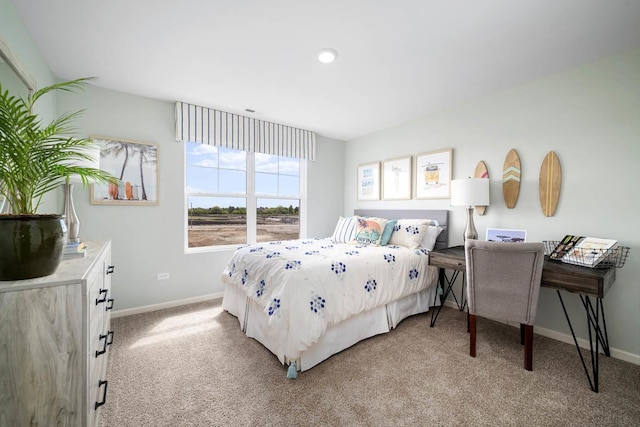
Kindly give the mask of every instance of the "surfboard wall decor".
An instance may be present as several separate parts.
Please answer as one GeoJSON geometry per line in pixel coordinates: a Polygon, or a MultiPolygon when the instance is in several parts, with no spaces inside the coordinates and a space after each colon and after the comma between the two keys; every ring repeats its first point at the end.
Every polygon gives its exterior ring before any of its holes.
{"type": "Polygon", "coordinates": [[[506,156],[503,169],[503,194],[506,206],[510,209],[515,207],[519,194],[521,175],[521,163],[518,154],[515,149],[511,149],[506,156]]]}
{"type": "Polygon", "coordinates": [[[553,216],[556,210],[559,199],[561,184],[561,168],[559,160],[554,151],[550,151],[545,157],[540,168],[539,183],[539,194],[541,207],[544,215],[548,217],[553,216]]]}
{"type": "MultiPolygon", "coordinates": [[[[474,174],[474,178],[489,178],[488,170],[484,161],[479,161],[475,169],[474,174]]],[[[485,214],[487,206],[475,206],[475,210],[477,214],[481,216],[485,214]]]]}

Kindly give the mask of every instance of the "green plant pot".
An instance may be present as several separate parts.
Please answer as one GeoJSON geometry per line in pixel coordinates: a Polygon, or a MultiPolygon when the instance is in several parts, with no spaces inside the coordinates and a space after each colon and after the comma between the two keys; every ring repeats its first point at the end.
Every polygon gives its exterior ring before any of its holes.
{"type": "Polygon", "coordinates": [[[21,280],[46,276],[54,273],[62,260],[63,251],[66,240],[66,228],[61,215],[0,215],[0,280],[21,280]]]}

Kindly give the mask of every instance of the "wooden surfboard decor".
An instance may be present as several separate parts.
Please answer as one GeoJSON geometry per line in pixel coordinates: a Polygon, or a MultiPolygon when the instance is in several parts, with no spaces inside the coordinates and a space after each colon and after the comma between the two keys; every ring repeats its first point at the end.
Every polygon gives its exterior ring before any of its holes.
{"type": "Polygon", "coordinates": [[[540,170],[539,181],[539,194],[541,207],[545,216],[549,217],[554,215],[559,200],[561,184],[561,168],[559,160],[554,151],[550,151],[545,157],[540,170]]]}
{"type": "Polygon", "coordinates": [[[507,208],[511,209],[515,207],[519,194],[521,174],[521,163],[518,154],[515,149],[511,149],[506,156],[503,169],[503,195],[507,208]]]}
{"type": "MultiPolygon", "coordinates": [[[[474,174],[474,178],[489,178],[488,170],[484,161],[479,161],[475,169],[474,174]]],[[[475,206],[475,210],[477,214],[481,216],[485,214],[487,206],[475,206]]]]}

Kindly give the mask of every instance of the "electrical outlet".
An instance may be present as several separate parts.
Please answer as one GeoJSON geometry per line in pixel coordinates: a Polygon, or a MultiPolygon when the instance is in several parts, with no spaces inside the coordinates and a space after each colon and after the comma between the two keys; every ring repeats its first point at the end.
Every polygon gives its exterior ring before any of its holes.
{"type": "Polygon", "coordinates": [[[158,273],[157,276],[157,280],[164,280],[169,279],[170,276],[168,272],[164,272],[166,273],[158,273]]]}

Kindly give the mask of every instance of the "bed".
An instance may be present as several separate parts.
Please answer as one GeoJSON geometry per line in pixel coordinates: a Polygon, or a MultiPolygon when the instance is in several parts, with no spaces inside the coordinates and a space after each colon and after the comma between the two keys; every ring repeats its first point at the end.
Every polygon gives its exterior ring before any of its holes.
{"type": "Polygon", "coordinates": [[[447,247],[448,210],[356,210],[353,217],[340,217],[333,235],[323,239],[305,239],[245,245],[237,249],[221,276],[225,286],[222,308],[239,319],[241,328],[247,336],[256,339],[277,357],[283,365],[288,365],[287,378],[296,378],[297,372],[307,370],[333,355],[371,336],[389,332],[408,316],[426,312],[436,303],[438,269],[428,265],[428,249],[447,247]],[[355,230],[349,229],[355,223],[355,230]]]}

